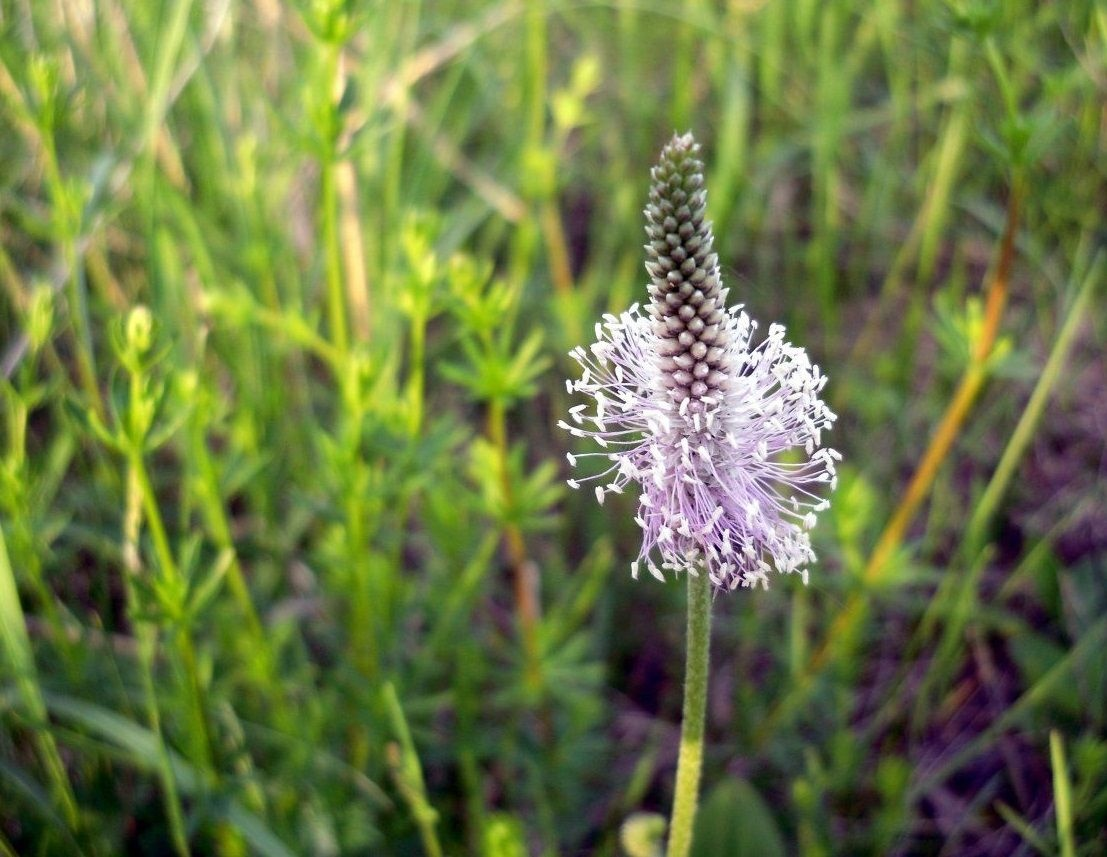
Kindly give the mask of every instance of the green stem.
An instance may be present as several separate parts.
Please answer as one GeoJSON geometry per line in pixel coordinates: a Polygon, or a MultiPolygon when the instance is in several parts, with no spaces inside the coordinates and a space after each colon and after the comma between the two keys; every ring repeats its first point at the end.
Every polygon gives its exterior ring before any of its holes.
{"type": "MultiPolygon", "coordinates": [[[[401,222],[403,214],[400,201],[404,174],[404,158],[408,124],[402,121],[397,123],[392,133],[387,155],[387,167],[383,179],[383,189],[380,208],[380,272],[388,271],[394,249],[388,238],[390,223],[401,222]]],[[[396,13],[393,47],[396,51],[395,57],[411,56],[417,44],[422,6],[421,0],[409,0],[408,4],[396,4],[392,7],[396,13]]],[[[399,88],[398,103],[406,108],[409,97],[409,83],[399,74],[396,79],[399,88]]]]}
{"type": "Polygon", "coordinates": [[[338,231],[338,209],[335,154],[329,153],[321,165],[321,200],[325,255],[325,265],[328,300],[327,304],[331,341],[340,354],[346,354],[348,347],[346,309],[341,258],[341,250],[338,231]]]}
{"type": "Polygon", "coordinates": [[[55,226],[60,234],[59,241],[67,269],[66,286],[73,332],[76,342],[75,353],[79,380],[96,414],[103,418],[104,408],[99,389],[88,305],[87,286],[84,273],[84,262],[77,246],[77,237],[81,229],[81,201],[76,198],[64,180],[52,128],[43,130],[43,160],[46,182],[54,212],[55,226]]]}
{"type": "Polygon", "coordinates": [[[163,799],[174,849],[180,857],[190,857],[191,853],[176,776],[173,770],[163,731],[154,676],[154,664],[157,652],[157,626],[142,619],[132,618],[135,628],[140,667],[140,673],[147,719],[156,741],[159,778],[164,790],[163,799]]]}
{"type": "Polygon", "coordinates": [[[40,684],[13,569],[9,560],[3,528],[0,526],[0,656],[6,656],[4,675],[6,681],[10,672],[21,695],[34,735],[34,741],[50,781],[52,794],[61,811],[70,830],[76,832],[81,824],[79,809],[66,769],[53,735],[49,730],[48,715],[40,684]]]}
{"type": "Polygon", "coordinates": [[[194,421],[190,426],[188,438],[190,452],[197,471],[197,484],[202,512],[216,544],[220,549],[232,551],[232,558],[227,573],[228,585],[241,613],[244,624],[262,656],[268,678],[275,679],[275,671],[271,668],[275,659],[269,649],[269,641],[253,601],[235,545],[228,516],[219,492],[219,481],[215,466],[208,449],[203,427],[199,421],[194,421]]]}
{"type": "MultiPolygon", "coordinates": [[[[369,535],[365,529],[366,509],[358,487],[361,480],[355,478],[347,488],[347,495],[345,499],[347,559],[353,574],[355,591],[352,596],[351,611],[351,638],[354,660],[363,676],[368,679],[376,679],[379,671],[380,611],[379,597],[381,574],[378,557],[369,553],[369,535]]],[[[358,473],[364,465],[353,461],[350,466],[358,473]]]]}
{"type": "Polygon", "coordinates": [[[344,465],[342,481],[346,560],[353,587],[348,618],[353,661],[364,678],[375,681],[378,676],[380,662],[382,574],[379,555],[369,549],[375,531],[366,523],[376,519],[375,511],[366,500],[366,487],[374,477],[370,470],[373,466],[361,456],[361,433],[368,407],[359,386],[358,361],[349,359],[341,382],[343,409],[339,435],[344,465]]]}
{"type": "MultiPolygon", "coordinates": [[[[324,263],[327,291],[327,306],[330,340],[341,356],[348,352],[349,335],[339,223],[340,218],[337,179],[340,141],[341,118],[338,104],[333,103],[329,106],[325,127],[321,128],[325,149],[320,158],[320,213],[323,236],[324,263]]],[[[321,47],[325,51],[323,81],[330,90],[334,88],[339,77],[342,46],[331,42],[321,47]]]]}
{"type": "Polygon", "coordinates": [[[420,760],[394,686],[391,682],[384,682],[383,696],[398,744],[392,744],[389,748],[389,762],[397,787],[408,806],[419,832],[424,851],[428,857],[443,857],[443,851],[435,830],[438,814],[428,800],[420,760]]]}
{"type": "Polygon", "coordinates": [[[525,65],[527,147],[540,147],[545,137],[546,114],[548,102],[547,93],[548,60],[547,47],[547,12],[545,0],[529,0],[526,6],[525,65]]]}
{"type": "Polygon", "coordinates": [[[426,364],[425,360],[427,313],[422,310],[412,314],[410,329],[410,352],[411,366],[408,381],[408,398],[410,408],[408,414],[408,429],[410,437],[417,438],[422,428],[423,418],[426,364]]]}
{"type": "Polygon", "coordinates": [[[706,571],[702,569],[697,575],[688,575],[687,653],[682,728],[667,857],[687,857],[691,848],[694,822],[698,804],[699,784],[702,766],[709,659],[711,604],[711,583],[706,571]]]}
{"type": "Polygon", "coordinates": [[[153,672],[158,643],[156,626],[143,618],[135,580],[140,570],[139,548],[138,543],[142,517],[143,499],[138,475],[132,463],[126,471],[126,493],[123,526],[123,557],[125,572],[124,579],[128,615],[134,627],[147,720],[156,740],[158,769],[163,791],[162,796],[174,849],[178,857],[187,857],[191,854],[175,775],[171,763],[163,732],[153,672]]]}
{"type": "Polygon", "coordinates": [[[542,669],[539,642],[540,606],[536,579],[530,563],[521,529],[510,517],[515,505],[509,469],[510,450],[507,437],[505,405],[501,399],[493,398],[489,403],[487,422],[488,436],[496,450],[505,507],[505,519],[503,523],[503,535],[514,577],[516,612],[522,638],[526,684],[535,699],[542,688],[542,669]]]}
{"type": "MultiPolygon", "coordinates": [[[[173,636],[179,658],[184,669],[196,743],[196,760],[206,764],[208,770],[215,772],[215,753],[203,700],[204,692],[200,677],[190,629],[181,603],[178,608],[175,618],[182,621],[182,625],[173,636]]],[[[161,574],[176,583],[181,580],[181,572],[174,559],[156,496],[145,465],[141,448],[135,447],[129,457],[130,473],[139,495],[161,574]]]]}
{"type": "Polygon", "coordinates": [[[76,241],[67,235],[64,241],[64,253],[69,269],[67,284],[68,297],[71,307],[74,334],[77,341],[76,356],[80,382],[95,413],[101,417],[104,412],[103,403],[100,396],[91,330],[87,292],[82,260],[76,246],[76,241]]]}
{"type": "Polygon", "coordinates": [[[694,49],[696,42],[692,22],[701,10],[697,0],[685,0],[682,8],[673,61],[673,76],[671,110],[672,125],[682,133],[689,125],[692,109],[692,81],[695,64],[694,49]]]}

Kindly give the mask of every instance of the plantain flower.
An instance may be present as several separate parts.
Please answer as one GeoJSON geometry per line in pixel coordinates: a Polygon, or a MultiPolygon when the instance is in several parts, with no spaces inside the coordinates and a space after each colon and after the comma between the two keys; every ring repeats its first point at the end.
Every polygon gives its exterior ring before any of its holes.
{"type": "Polygon", "coordinates": [[[593,440],[601,450],[567,456],[574,468],[581,459],[599,458],[606,469],[568,481],[573,489],[592,482],[597,500],[632,489],[639,492],[635,519],[644,533],[640,554],[630,567],[636,579],[641,565],[661,581],[665,571],[696,573],[705,568],[716,588],[767,586],[770,571],[801,573],[807,583],[806,566],[815,559],[809,535],[818,513],[829,506],[822,493],[835,487],[837,452],[820,444],[836,417],[819,396],[827,380],[803,349],[786,342],[784,326],[771,324],[765,337],[754,343],[758,325],[738,306],[726,308],[711,224],[705,217],[706,195],[698,144],[688,134],[672,137],[652,170],[646,221],[649,304],[644,311],[636,304],[619,316],[607,314],[596,328],[596,343],[569,352],[581,368],[580,378],[566,382],[568,390],[589,400],[568,409],[572,421],[558,423],[574,436],[593,440]]]}

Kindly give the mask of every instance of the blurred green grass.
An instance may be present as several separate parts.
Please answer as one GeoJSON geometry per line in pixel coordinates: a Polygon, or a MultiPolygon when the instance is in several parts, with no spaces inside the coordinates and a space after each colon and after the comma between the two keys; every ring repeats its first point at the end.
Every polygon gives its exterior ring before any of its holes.
{"type": "Polygon", "coordinates": [[[4,2],[0,7],[0,361],[3,408],[0,478],[0,851],[5,853],[618,854],[620,823],[636,810],[667,811],[679,720],[684,587],[628,580],[637,540],[631,507],[562,491],[565,351],[587,340],[598,315],[643,299],[641,211],[650,163],[672,130],[692,128],[706,149],[710,212],[732,297],[764,323],[781,320],[824,368],[840,419],[832,440],[846,460],[807,590],[784,578],[774,590],[717,599],[701,854],[1094,854],[1107,850],[1107,682],[1102,655],[1107,619],[1102,282],[1107,190],[1107,9],[1100,0],[1070,2],[554,2],[4,2]],[[977,386],[912,508],[904,492],[965,377],[977,386]],[[992,307],[1005,225],[1014,223],[1007,303],[992,307]],[[910,513],[880,563],[872,561],[897,509],[910,513]],[[995,347],[979,351],[990,319],[999,322],[995,347]]]}

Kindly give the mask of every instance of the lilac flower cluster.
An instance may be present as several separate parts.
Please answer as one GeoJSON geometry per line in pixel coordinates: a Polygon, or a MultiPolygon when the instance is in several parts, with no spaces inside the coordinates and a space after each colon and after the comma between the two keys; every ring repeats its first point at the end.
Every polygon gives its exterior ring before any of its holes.
{"type": "Polygon", "coordinates": [[[806,565],[815,559],[808,532],[828,503],[819,492],[835,488],[837,452],[821,447],[822,433],[836,418],[819,396],[826,380],[803,349],[785,342],[783,326],[771,325],[766,338],[753,345],[757,325],[739,306],[726,309],[705,203],[699,148],[689,134],[672,138],[651,174],[650,202],[646,210],[651,304],[645,314],[635,305],[619,316],[605,315],[593,345],[569,352],[582,368],[581,378],[566,383],[570,393],[583,393],[591,402],[570,407],[571,423],[558,423],[575,437],[590,438],[604,451],[567,455],[571,466],[583,458],[598,457],[608,465],[602,472],[568,481],[573,489],[592,481],[599,503],[610,493],[622,493],[632,482],[640,490],[636,520],[644,533],[640,555],[631,567],[635,578],[642,563],[653,576],[663,580],[665,571],[697,573],[704,567],[717,588],[768,586],[768,571],[800,572],[806,584],[806,565]]]}

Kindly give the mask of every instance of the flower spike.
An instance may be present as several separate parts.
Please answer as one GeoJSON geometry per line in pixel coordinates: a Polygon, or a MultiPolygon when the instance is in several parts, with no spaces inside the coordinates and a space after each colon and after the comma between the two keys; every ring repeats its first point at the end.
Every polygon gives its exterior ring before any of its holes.
{"type": "Polygon", "coordinates": [[[726,379],[725,347],[724,302],[711,222],[707,221],[702,162],[697,158],[699,148],[690,134],[675,136],[662,151],[659,162],[651,171],[652,184],[646,209],[646,267],[651,279],[648,288],[651,299],[649,312],[658,341],[663,383],[677,406],[688,398],[688,410],[694,414],[706,410],[704,398],[720,396],[726,379]]]}
{"type": "Polygon", "coordinates": [[[690,134],[672,137],[652,171],[646,220],[649,307],[644,314],[637,305],[597,326],[597,342],[570,352],[583,371],[568,387],[591,401],[570,409],[572,423],[559,423],[574,436],[592,439],[602,451],[573,454],[568,461],[575,467],[595,457],[608,465],[602,471],[568,481],[574,489],[590,482],[599,501],[636,483],[639,493],[636,520],[643,530],[642,548],[631,568],[635,577],[641,565],[660,580],[666,571],[696,574],[705,569],[716,587],[728,589],[768,584],[768,571],[801,572],[815,559],[808,532],[828,504],[821,492],[835,488],[837,452],[820,444],[836,418],[819,396],[827,380],[802,349],[785,341],[783,325],[771,324],[766,337],[753,345],[756,323],[738,306],[727,309],[709,220],[699,148],[690,134]]]}

